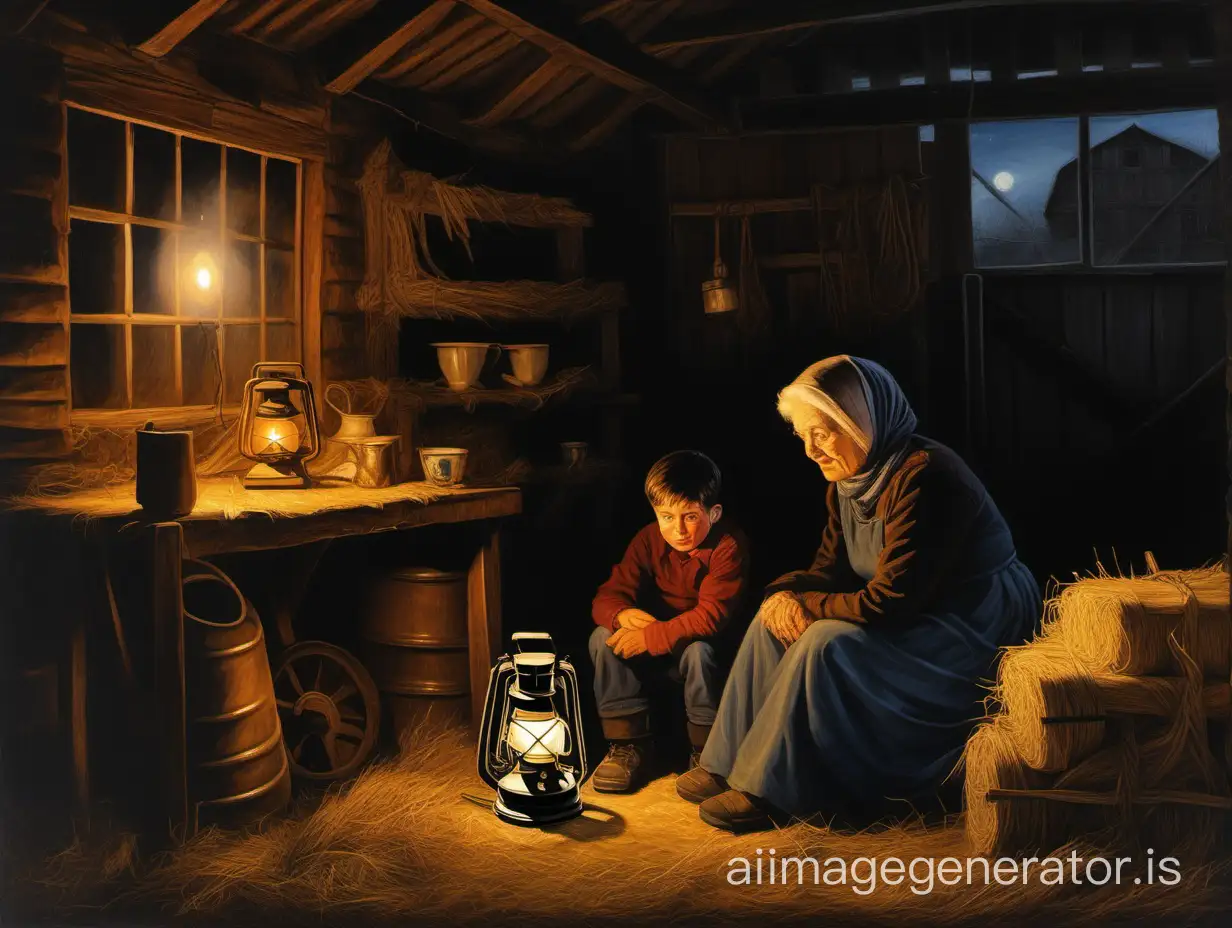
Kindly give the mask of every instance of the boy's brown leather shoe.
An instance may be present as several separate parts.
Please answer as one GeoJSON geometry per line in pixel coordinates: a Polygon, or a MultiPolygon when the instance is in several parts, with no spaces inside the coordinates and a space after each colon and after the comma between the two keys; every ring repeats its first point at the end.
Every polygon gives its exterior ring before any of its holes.
{"type": "Polygon", "coordinates": [[[594,771],[592,782],[596,791],[614,793],[625,793],[634,791],[645,782],[651,758],[651,741],[647,740],[612,743],[605,758],[594,771]]]}
{"type": "Polygon", "coordinates": [[[687,772],[676,779],[676,790],[679,796],[689,802],[699,804],[728,790],[726,781],[699,766],[694,766],[687,772]]]}

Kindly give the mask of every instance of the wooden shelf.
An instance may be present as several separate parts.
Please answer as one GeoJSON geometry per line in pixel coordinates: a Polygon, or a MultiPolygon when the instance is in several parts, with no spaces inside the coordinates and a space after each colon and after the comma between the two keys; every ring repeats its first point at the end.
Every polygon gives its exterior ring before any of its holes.
{"type": "Polygon", "coordinates": [[[492,323],[547,321],[562,322],[615,312],[628,305],[624,283],[578,280],[563,282],[522,280],[496,281],[448,280],[434,278],[421,278],[417,280],[402,280],[397,283],[397,299],[394,306],[386,310],[403,318],[442,319],[480,317],[492,323]]]}
{"type": "Polygon", "coordinates": [[[505,406],[518,409],[536,409],[551,403],[563,402],[607,406],[631,406],[641,401],[639,396],[619,392],[601,385],[595,375],[586,374],[563,381],[559,377],[537,388],[522,389],[508,385],[500,387],[481,387],[457,393],[440,384],[409,381],[400,381],[400,388],[419,398],[427,408],[471,407],[479,405],[490,406],[505,406]]]}

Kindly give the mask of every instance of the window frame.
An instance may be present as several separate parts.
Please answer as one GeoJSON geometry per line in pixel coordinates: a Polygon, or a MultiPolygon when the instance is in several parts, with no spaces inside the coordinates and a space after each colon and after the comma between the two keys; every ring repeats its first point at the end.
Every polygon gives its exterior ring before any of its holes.
{"type": "MultiPolygon", "coordinates": [[[[1030,122],[1040,120],[1069,118],[1078,120],[1078,212],[1079,260],[1066,263],[980,266],[976,259],[975,225],[968,206],[968,242],[971,268],[974,273],[1005,276],[1019,273],[1036,275],[1049,273],[1103,275],[1146,274],[1159,272],[1174,273],[1222,273],[1229,265],[1229,257],[1213,262],[1123,264],[1095,264],[1094,197],[1090,139],[1090,119],[1095,118],[1218,110],[1212,105],[1193,105],[1174,108],[1146,110],[1126,109],[1074,112],[1000,119],[966,120],[966,139],[969,170],[970,160],[971,128],[974,124],[992,122],[1030,122]]],[[[1225,256],[1232,244],[1225,242],[1225,256]]]]}
{"type": "MultiPolygon", "coordinates": [[[[139,427],[148,421],[160,426],[191,427],[238,416],[241,404],[225,402],[225,327],[257,327],[259,335],[259,360],[266,360],[269,325],[291,328],[306,370],[313,367],[308,355],[313,342],[307,330],[309,322],[305,259],[306,186],[311,164],[307,159],[218,138],[205,132],[179,128],[101,108],[63,100],[63,141],[66,159],[69,155],[68,112],[73,109],[121,122],[125,137],[124,211],[75,206],[70,201],[66,174],[64,200],[69,232],[73,219],[122,226],[124,249],[123,312],[99,314],[73,314],[71,286],[66,286],[67,302],[66,326],[67,344],[66,375],[69,424],[99,427],[139,427]],[[175,313],[138,313],[134,311],[133,226],[182,232],[193,230],[181,221],[184,198],[181,155],[182,140],[187,138],[219,146],[224,154],[220,161],[219,194],[221,200],[218,241],[224,256],[228,242],[245,242],[259,246],[259,307],[256,317],[225,317],[220,298],[216,316],[184,315],[181,310],[179,284],[175,288],[175,313]],[[133,328],[139,324],[172,329],[174,336],[176,394],[183,400],[182,327],[203,323],[214,325],[221,381],[219,401],[213,404],[110,408],[73,406],[72,325],[77,324],[120,325],[124,330],[125,356],[125,402],[133,402],[133,328]],[[167,133],[175,138],[176,164],[175,174],[176,220],[171,220],[135,215],[134,125],[167,133]],[[227,228],[226,149],[241,150],[261,157],[258,235],[252,235],[227,228]],[[291,243],[265,237],[267,164],[271,159],[293,164],[296,171],[293,238],[291,243]],[[267,317],[266,267],[268,248],[292,253],[293,282],[292,315],[267,317]]],[[[226,260],[219,267],[219,292],[225,292],[226,260]]],[[[174,265],[177,276],[181,265],[180,239],[177,235],[174,265]]],[[[72,252],[70,244],[66,274],[71,272],[72,252]]]]}

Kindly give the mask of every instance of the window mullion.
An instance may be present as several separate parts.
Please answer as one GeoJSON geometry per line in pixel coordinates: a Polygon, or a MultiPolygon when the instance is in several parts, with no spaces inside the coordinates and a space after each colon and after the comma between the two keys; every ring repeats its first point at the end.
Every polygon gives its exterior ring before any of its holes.
{"type": "MultiPolygon", "coordinates": [[[[133,313],[134,265],[133,257],[132,224],[126,221],[124,225],[124,304],[123,311],[127,318],[124,327],[125,359],[125,408],[133,408],[134,395],[133,382],[133,343],[131,317],[133,313]]],[[[132,122],[125,122],[125,212],[131,217],[134,207],[134,137],[132,122]]]]}
{"type": "MultiPolygon", "coordinates": [[[[182,233],[177,231],[172,234],[173,244],[173,268],[172,281],[174,313],[178,319],[182,314],[181,293],[183,273],[181,243],[182,233]]],[[[178,324],[174,326],[174,366],[175,388],[179,404],[184,405],[182,325],[178,324]]],[[[175,222],[182,225],[182,136],[176,134],[175,140],[174,188],[175,192],[175,222]]]]}
{"type": "Polygon", "coordinates": [[[1090,130],[1089,115],[1079,115],[1078,171],[1079,193],[1078,197],[1079,209],[1079,237],[1081,264],[1085,267],[1093,267],[1093,240],[1094,236],[1092,180],[1091,175],[1090,140],[1090,130]]]}
{"type": "Polygon", "coordinates": [[[259,193],[259,235],[262,241],[258,248],[259,270],[259,358],[263,361],[268,360],[266,285],[267,248],[265,241],[267,233],[266,222],[266,198],[267,194],[266,179],[268,160],[267,156],[262,156],[260,162],[259,193]]]}

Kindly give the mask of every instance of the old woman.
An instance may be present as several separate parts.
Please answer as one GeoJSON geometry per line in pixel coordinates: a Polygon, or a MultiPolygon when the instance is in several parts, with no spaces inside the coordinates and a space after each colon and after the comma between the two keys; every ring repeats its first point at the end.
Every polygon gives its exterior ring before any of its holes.
{"type": "Polygon", "coordinates": [[[953,450],[916,434],[916,418],[897,382],[883,367],[859,357],[838,356],[813,364],[779,394],[779,409],[827,480],[827,520],[813,565],[775,580],[742,642],[699,765],[676,781],[680,796],[699,805],[703,821],[734,832],[766,828],[782,816],[866,813],[892,799],[915,801],[931,796],[955,766],[976,718],[1000,648],[1028,639],[1042,610],[1039,590],[1029,570],[1018,560],[1009,528],[983,485],[953,450]]]}

